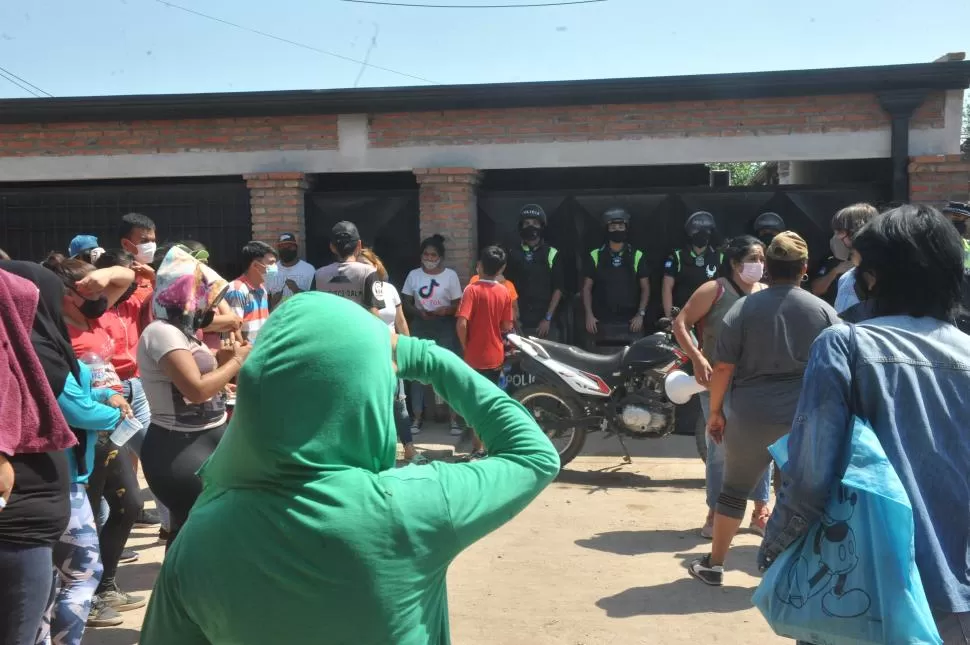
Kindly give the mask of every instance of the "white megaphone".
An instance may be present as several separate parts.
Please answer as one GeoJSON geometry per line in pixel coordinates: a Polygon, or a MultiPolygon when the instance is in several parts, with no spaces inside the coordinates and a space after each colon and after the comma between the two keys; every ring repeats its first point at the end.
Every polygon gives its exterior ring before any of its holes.
{"type": "Polygon", "coordinates": [[[679,370],[675,370],[668,375],[665,380],[665,391],[668,397],[674,404],[681,405],[686,404],[696,394],[705,391],[706,387],[698,383],[694,377],[679,370]]]}

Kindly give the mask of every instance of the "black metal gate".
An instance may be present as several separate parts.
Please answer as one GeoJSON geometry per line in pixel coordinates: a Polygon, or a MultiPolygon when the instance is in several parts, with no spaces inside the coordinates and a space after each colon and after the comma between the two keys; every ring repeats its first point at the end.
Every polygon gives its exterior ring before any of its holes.
{"type": "Polygon", "coordinates": [[[392,283],[401,288],[408,272],[416,267],[420,233],[418,191],[414,189],[353,191],[349,192],[313,192],[306,195],[306,247],[307,261],[319,267],[334,261],[329,245],[330,229],[339,221],[346,220],[354,222],[357,226],[365,246],[371,246],[385,264],[392,283]]]}
{"type": "Polygon", "coordinates": [[[634,191],[601,190],[494,192],[483,192],[479,199],[479,241],[481,245],[499,243],[507,248],[519,243],[517,232],[518,212],[522,205],[533,202],[542,205],[549,218],[547,237],[568,259],[566,266],[567,288],[571,294],[576,294],[581,286],[580,273],[583,260],[588,251],[603,244],[605,239],[601,215],[608,208],[619,206],[629,211],[632,217],[631,229],[632,243],[643,250],[651,268],[651,302],[647,320],[655,320],[661,314],[660,287],[663,261],[672,249],[686,243],[683,225],[689,215],[698,210],[711,211],[717,220],[719,235],[722,239],[751,231],[752,222],[761,212],[774,211],[781,215],[789,228],[802,234],[808,242],[813,265],[829,256],[830,219],[839,208],[861,201],[880,203],[888,196],[888,188],[876,184],[819,187],[793,186],[665,189],[634,191]]]}
{"type": "Polygon", "coordinates": [[[210,250],[212,266],[230,280],[240,273],[238,256],[245,243],[251,239],[251,222],[249,192],[241,178],[207,179],[203,182],[179,181],[136,183],[124,182],[44,185],[40,186],[0,186],[0,246],[15,259],[40,261],[52,250],[66,253],[71,239],[78,234],[94,234],[105,249],[119,248],[118,229],[121,216],[129,212],[139,212],[152,218],[156,222],[159,243],[191,239],[201,242],[210,250]]]}

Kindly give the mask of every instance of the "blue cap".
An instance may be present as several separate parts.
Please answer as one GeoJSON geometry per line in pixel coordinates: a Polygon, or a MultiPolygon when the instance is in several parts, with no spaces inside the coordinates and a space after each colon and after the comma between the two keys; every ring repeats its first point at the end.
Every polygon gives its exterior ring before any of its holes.
{"type": "Polygon", "coordinates": [[[69,257],[75,257],[81,253],[100,247],[96,237],[92,235],[78,235],[70,241],[69,250],[69,257]]]}

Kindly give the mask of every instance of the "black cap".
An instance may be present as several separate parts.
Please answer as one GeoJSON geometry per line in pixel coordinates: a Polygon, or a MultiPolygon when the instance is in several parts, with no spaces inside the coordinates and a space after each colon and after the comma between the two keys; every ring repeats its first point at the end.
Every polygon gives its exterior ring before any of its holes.
{"type": "Polygon", "coordinates": [[[947,206],[942,209],[943,214],[953,214],[965,217],[970,217],[970,203],[953,202],[949,202],[947,206]]]}
{"type": "Polygon", "coordinates": [[[331,231],[331,241],[335,244],[345,244],[353,242],[357,242],[361,239],[357,228],[354,223],[347,221],[342,221],[335,224],[331,231]]]}
{"type": "Polygon", "coordinates": [[[282,233],[278,239],[278,244],[290,243],[297,244],[296,236],[292,233],[282,233]]]}

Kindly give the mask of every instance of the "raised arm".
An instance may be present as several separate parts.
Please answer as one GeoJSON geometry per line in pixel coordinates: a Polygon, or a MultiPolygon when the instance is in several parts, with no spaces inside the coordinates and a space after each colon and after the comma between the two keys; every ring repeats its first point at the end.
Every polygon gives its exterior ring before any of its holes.
{"type": "Polygon", "coordinates": [[[466,365],[459,357],[424,340],[399,336],[396,353],[399,373],[402,378],[431,384],[444,399],[475,428],[488,450],[490,458],[471,463],[449,464],[438,462],[426,468],[435,468],[447,503],[459,551],[507,522],[541,492],[559,472],[560,464],[557,452],[527,411],[493,384],[466,365]]]}

